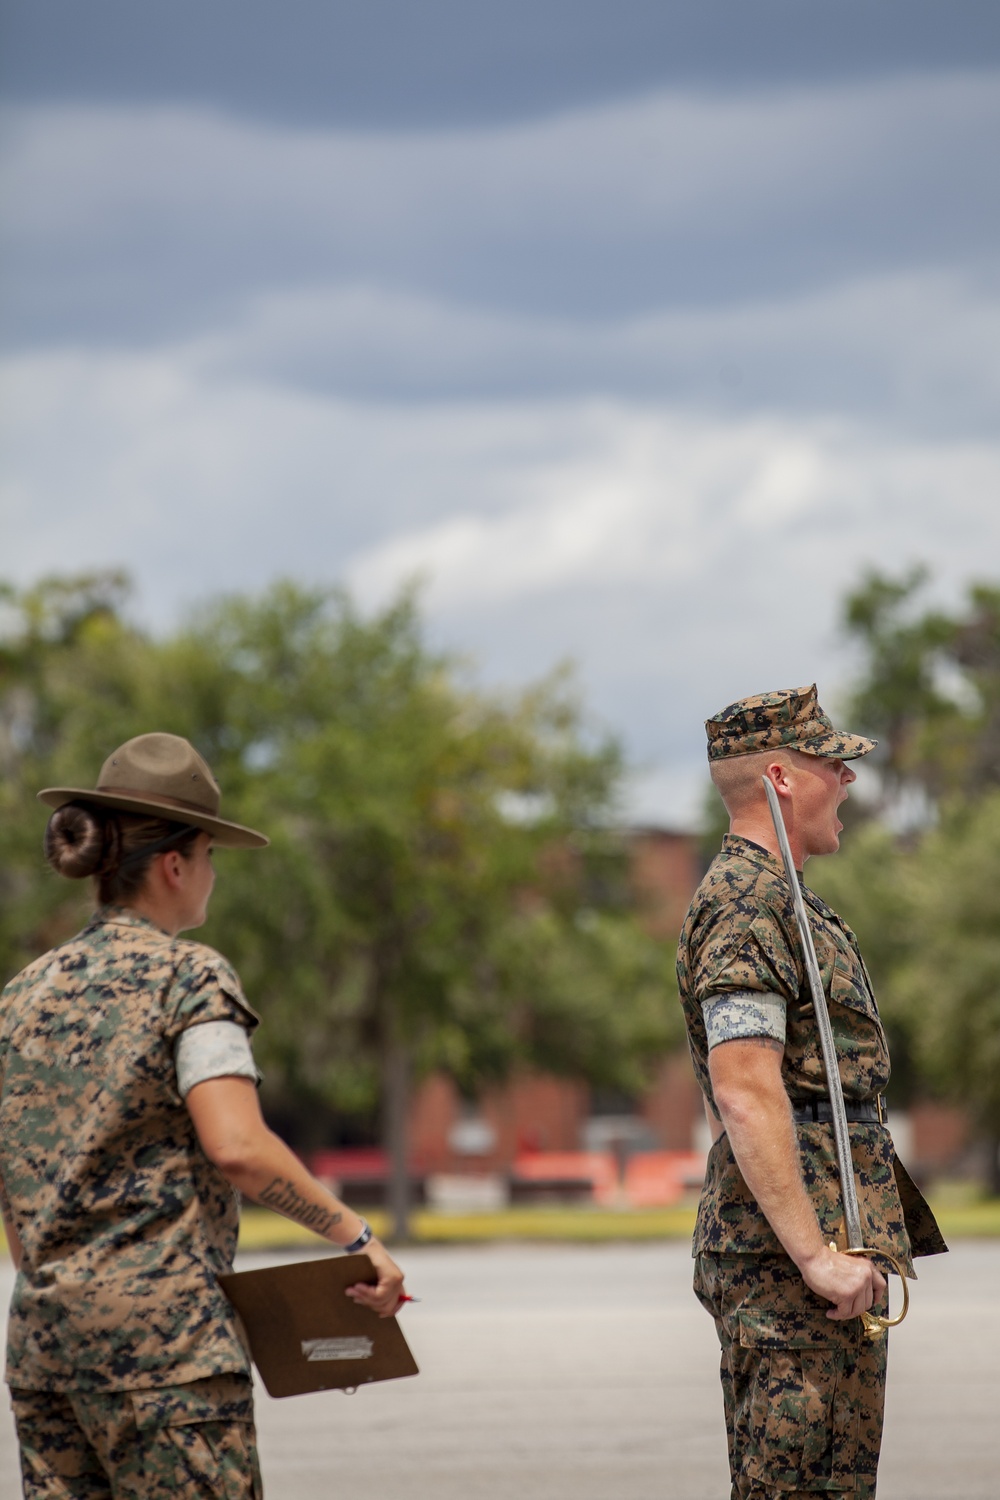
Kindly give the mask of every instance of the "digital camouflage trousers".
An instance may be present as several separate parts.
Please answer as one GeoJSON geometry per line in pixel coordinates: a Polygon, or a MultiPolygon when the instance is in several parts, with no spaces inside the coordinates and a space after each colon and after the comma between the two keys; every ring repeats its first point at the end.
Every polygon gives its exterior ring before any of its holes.
{"type": "Polygon", "coordinates": [[[251,1381],[241,1375],[217,1375],[182,1386],[115,1392],[49,1392],[12,1390],[11,1396],[20,1449],[25,1500],[182,1500],[261,1500],[262,1492],[257,1458],[251,1381]]]}
{"type": "Polygon", "coordinates": [[[845,1492],[845,1500],[873,1500],[882,1430],[887,1336],[875,1342],[865,1337],[860,1320],[834,1321],[825,1316],[829,1304],[809,1291],[791,1260],[783,1256],[699,1256],[695,1263],[695,1292],[715,1320],[721,1347],[721,1370],[733,1500],[813,1500],[818,1492],[845,1492]]]}

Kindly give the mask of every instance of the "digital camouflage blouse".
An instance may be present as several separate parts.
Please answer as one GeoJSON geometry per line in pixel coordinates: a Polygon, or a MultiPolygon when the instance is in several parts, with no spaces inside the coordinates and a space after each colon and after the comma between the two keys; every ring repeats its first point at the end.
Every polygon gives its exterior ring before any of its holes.
{"type": "MultiPolygon", "coordinates": [[[[786,1035],[782,1071],[787,1092],[794,1102],[829,1093],[791,896],[780,861],[749,840],[728,834],[691,904],[679,940],[677,972],[690,1049],[698,1082],[713,1106],[703,1002],[708,995],[747,992],[782,996],[786,1007],[786,1035]]],[[[853,932],[819,896],[803,886],[835,1039],[841,1081],[846,1101],[870,1101],[884,1091],[890,1075],[889,1053],[870,979],[853,932]]],[[[946,1248],[927,1205],[896,1158],[889,1130],[876,1123],[852,1123],[849,1127],[865,1245],[892,1253],[912,1273],[911,1254],[931,1254],[946,1248]]],[[[694,1238],[695,1254],[780,1253],[782,1248],[742,1177],[725,1134],[720,1135],[710,1153],[694,1238]]],[[[811,1123],[797,1126],[803,1178],[826,1238],[846,1246],[836,1153],[831,1125],[811,1123]]]]}
{"type": "Polygon", "coordinates": [[[172,938],[133,912],[103,908],[80,935],[34,961],[5,988],[0,999],[0,1170],[8,1209],[25,1251],[13,1293],[7,1349],[7,1380],[15,1388],[47,1390],[121,1390],[179,1384],[220,1373],[250,1370],[232,1309],[216,1284],[216,1274],[231,1269],[239,1223],[235,1192],[203,1153],[176,1086],[173,1048],[182,1030],[202,1022],[228,1019],[252,1030],[257,1020],[228,961],[202,943],[172,938]]]}

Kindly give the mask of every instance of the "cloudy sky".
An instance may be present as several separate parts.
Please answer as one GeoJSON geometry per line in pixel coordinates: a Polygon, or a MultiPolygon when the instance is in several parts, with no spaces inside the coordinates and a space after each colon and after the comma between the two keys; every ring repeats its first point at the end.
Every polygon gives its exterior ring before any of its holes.
{"type": "Polygon", "coordinates": [[[1000,191],[1000,9],[993,0],[845,0],[823,7],[798,0],[511,0],[501,8],[463,0],[172,0],[0,0],[2,449],[0,464],[0,575],[25,583],[44,573],[123,563],[136,578],[135,614],[162,629],[211,591],[261,588],[277,575],[345,583],[371,608],[420,574],[432,639],[474,657],[484,682],[519,684],[572,657],[595,719],[619,731],[635,766],[634,815],[680,826],[693,818],[703,779],[702,719],[740,694],[816,680],[834,704],[850,673],[837,604],[865,567],[930,562],[941,597],[954,598],[970,578],[1000,576],[1000,191]]]}

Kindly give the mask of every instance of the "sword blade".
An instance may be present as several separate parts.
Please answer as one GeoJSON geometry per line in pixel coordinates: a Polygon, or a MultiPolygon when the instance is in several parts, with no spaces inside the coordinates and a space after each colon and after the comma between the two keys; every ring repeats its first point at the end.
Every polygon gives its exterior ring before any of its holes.
{"type": "Polygon", "coordinates": [[[863,1248],[863,1240],[847,1118],[833,1032],[807,912],[792,855],[777,793],[768,777],[762,777],[791,893],[819,1034],[831,1105],[833,1127],[848,1245],[852,1249],[863,1248]]]}

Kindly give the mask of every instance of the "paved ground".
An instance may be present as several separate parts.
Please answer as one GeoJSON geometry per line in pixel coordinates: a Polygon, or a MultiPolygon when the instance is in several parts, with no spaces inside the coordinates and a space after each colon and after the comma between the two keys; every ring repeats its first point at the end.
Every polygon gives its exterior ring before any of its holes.
{"type": "MultiPolygon", "coordinates": [[[[352,1397],[329,1394],[272,1402],[261,1391],[258,1412],[267,1500],[315,1500],[370,1495],[375,1500],[655,1500],[723,1500],[728,1493],[713,1330],[690,1294],[690,1261],[685,1246],[672,1244],[598,1247],[489,1246],[471,1249],[415,1249],[406,1256],[410,1289],[425,1300],[405,1313],[405,1328],[423,1372],[419,1378],[369,1388],[352,1397]]],[[[959,1245],[950,1256],[923,1263],[910,1319],[893,1338],[892,1368],[879,1500],[996,1500],[1000,1459],[996,1403],[1000,1382],[1000,1244],[959,1245]]],[[[9,1420],[0,1417],[0,1496],[17,1495],[15,1445],[9,1420]]],[[[10,1268],[0,1265],[0,1296],[8,1300],[10,1268]]]]}

